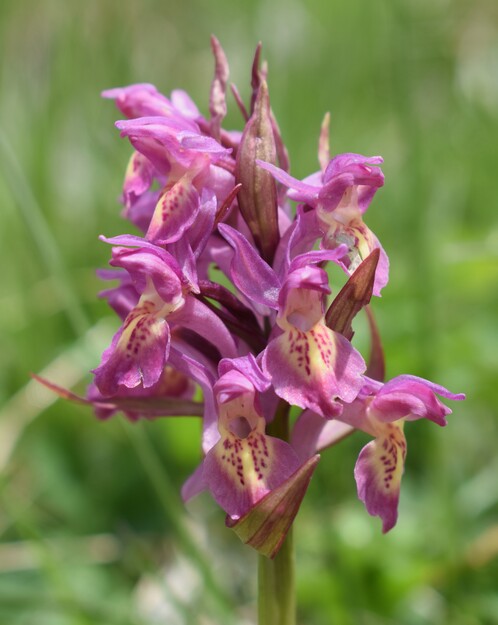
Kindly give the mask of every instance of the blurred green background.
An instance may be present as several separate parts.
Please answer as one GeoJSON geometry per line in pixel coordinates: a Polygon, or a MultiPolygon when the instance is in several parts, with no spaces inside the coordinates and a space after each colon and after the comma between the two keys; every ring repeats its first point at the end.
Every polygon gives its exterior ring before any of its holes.
{"type": "MultiPolygon", "coordinates": [[[[0,1],[0,224],[2,274],[0,300],[0,623],[9,625],[248,624],[255,622],[255,556],[223,525],[223,515],[206,496],[184,509],[177,491],[199,460],[199,423],[171,418],[132,427],[120,417],[99,424],[88,409],[59,401],[29,379],[29,371],[42,373],[57,383],[82,391],[118,323],[105,304],[95,297],[101,287],[94,270],[107,264],[109,248],[96,237],[129,231],[117,202],[130,149],[112,125],[119,115],[113,104],[98,97],[102,89],[138,82],[152,82],[166,94],[178,86],[187,90],[205,114],[212,71],[209,36],[216,33],[229,57],[232,79],[247,98],[250,65],[257,40],[263,41],[273,108],[290,152],[292,173],[299,178],[317,169],[316,144],[323,113],[331,110],[331,151],[383,155],[386,186],[378,193],[366,219],[391,256],[391,283],[374,305],[385,346],[389,377],[406,372],[427,377],[469,397],[455,405],[447,428],[417,421],[406,426],[409,449],[397,527],[387,536],[381,535],[379,519],[370,518],[356,498],[353,471],[356,455],[368,438],[359,433],[324,454],[297,520],[297,545],[299,621],[302,625],[477,625],[498,623],[498,471],[496,412],[498,401],[498,233],[496,189],[498,144],[498,4],[493,0],[379,0],[375,2],[191,0],[0,1]]],[[[241,127],[232,99],[227,127],[241,127]]]]}

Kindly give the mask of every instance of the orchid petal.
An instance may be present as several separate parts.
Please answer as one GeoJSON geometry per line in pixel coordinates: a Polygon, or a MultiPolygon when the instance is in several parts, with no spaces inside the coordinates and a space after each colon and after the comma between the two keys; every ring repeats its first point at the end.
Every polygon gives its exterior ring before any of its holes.
{"type": "Polygon", "coordinates": [[[389,531],[396,523],[401,479],[403,472],[406,453],[406,443],[402,427],[402,422],[387,424],[377,438],[366,445],[360,453],[355,468],[355,477],[357,485],[359,499],[364,503],[369,514],[381,517],[383,524],[383,533],[389,531]]]}
{"type": "Polygon", "coordinates": [[[215,377],[215,372],[210,362],[202,362],[198,355],[194,354],[192,348],[187,344],[183,344],[179,350],[178,342],[175,340],[176,346],[173,343],[170,350],[169,362],[179,371],[192,378],[202,389],[204,405],[202,442],[203,453],[206,453],[220,440],[220,434],[217,425],[217,413],[214,401],[213,388],[215,377]]]}
{"type": "Polygon", "coordinates": [[[373,294],[379,296],[382,289],[388,283],[389,267],[389,260],[378,239],[363,221],[358,211],[344,211],[338,209],[332,212],[320,211],[318,218],[322,223],[324,230],[321,246],[327,249],[333,249],[340,245],[346,244],[349,249],[339,261],[345,272],[349,274],[353,273],[366,258],[375,250],[379,249],[379,257],[373,287],[373,294]]]}
{"type": "Polygon", "coordinates": [[[230,148],[225,148],[213,138],[202,135],[193,132],[183,131],[176,136],[178,137],[180,148],[212,155],[219,158],[228,157],[233,150],[230,148]]]}
{"type": "Polygon", "coordinates": [[[195,294],[199,293],[196,258],[187,237],[182,237],[177,241],[168,245],[168,250],[174,257],[178,263],[182,277],[186,283],[187,290],[195,294]]]}
{"type": "Polygon", "coordinates": [[[294,405],[310,409],[327,418],[338,415],[342,410],[337,398],[349,403],[354,400],[362,386],[362,374],[366,367],[362,357],[343,336],[318,323],[311,330],[304,332],[293,328],[286,331],[270,342],[263,355],[262,362],[263,371],[270,376],[277,395],[294,405]]]}
{"type": "Polygon", "coordinates": [[[198,259],[204,250],[209,239],[213,231],[217,205],[216,195],[204,188],[201,193],[199,208],[196,214],[195,220],[189,228],[187,235],[191,248],[196,259],[198,259]]]}
{"type": "Polygon", "coordinates": [[[161,244],[165,244],[174,242],[181,238],[186,230],[190,227],[195,220],[199,209],[199,195],[192,181],[192,173],[188,172],[161,195],[155,208],[146,236],[148,240],[161,244]]]}
{"type": "Polygon", "coordinates": [[[164,302],[170,305],[173,310],[179,307],[183,301],[182,278],[178,265],[170,254],[159,248],[149,248],[144,246],[143,248],[133,249],[114,247],[112,253],[111,266],[124,268],[128,271],[137,290],[142,293],[147,289],[149,284],[153,284],[155,289],[164,302]]]}
{"type": "Polygon", "coordinates": [[[288,443],[266,435],[259,431],[253,429],[245,439],[227,431],[225,435],[207,455],[204,462],[204,474],[206,483],[214,498],[230,517],[237,519],[249,511],[252,506],[287,479],[300,466],[297,456],[288,443]]]}
{"type": "Polygon", "coordinates": [[[196,123],[185,118],[147,117],[137,119],[120,121],[115,124],[121,132],[121,136],[128,137],[133,146],[151,161],[157,170],[164,175],[168,175],[174,167],[183,174],[200,156],[205,156],[212,163],[222,160],[230,155],[231,149],[226,149],[213,138],[202,135],[196,123]]]}
{"type": "Polygon", "coordinates": [[[347,245],[340,245],[334,249],[324,249],[311,251],[300,254],[291,261],[289,269],[289,273],[312,264],[328,261],[338,262],[347,251],[347,245]]]}
{"type": "Polygon", "coordinates": [[[181,489],[181,495],[184,502],[187,502],[207,489],[207,485],[205,481],[204,472],[204,463],[201,463],[184,483],[181,489]]]}
{"type": "Polygon", "coordinates": [[[156,205],[160,196],[160,190],[149,190],[136,197],[131,194],[127,197],[126,193],[124,198],[125,202],[125,210],[123,211],[123,215],[140,230],[144,233],[147,231],[156,205]]]}
{"type": "Polygon", "coordinates": [[[285,330],[292,326],[305,332],[323,320],[323,310],[324,296],[330,294],[330,288],[328,282],[328,276],[324,269],[311,265],[306,265],[289,274],[279,294],[279,313],[277,319],[278,325],[285,330]]]}
{"type": "Polygon", "coordinates": [[[277,308],[278,292],[280,288],[280,283],[274,271],[261,257],[252,245],[247,240],[244,236],[231,227],[225,224],[219,224],[218,229],[234,250],[230,273],[235,286],[250,300],[275,309],[277,308]]]}
{"type": "Polygon", "coordinates": [[[168,318],[171,322],[194,331],[211,343],[217,348],[222,357],[233,358],[237,356],[237,349],[233,337],[224,324],[215,313],[199,300],[192,296],[186,298],[184,306],[176,312],[172,313],[168,318]]]}
{"type": "Polygon", "coordinates": [[[125,320],[123,326],[114,337],[110,347],[103,354],[101,364],[93,372],[95,376],[95,383],[102,394],[108,396],[116,394],[121,385],[131,389],[141,384],[146,388],[153,386],[159,379],[164,369],[168,356],[170,336],[167,322],[157,309],[156,303],[151,301],[146,298],[142,298],[138,305],[129,314],[125,320]]]}
{"type": "Polygon", "coordinates": [[[271,384],[271,380],[264,374],[253,354],[250,353],[245,356],[231,359],[224,359],[220,361],[218,369],[220,377],[221,377],[230,371],[235,370],[241,373],[249,380],[256,390],[261,393],[268,390],[271,384]]]}
{"type": "Polygon", "coordinates": [[[200,120],[201,115],[197,107],[185,90],[177,89],[171,92],[171,101],[176,110],[179,112],[182,117],[193,120],[200,120]]]}
{"type": "Polygon", "coordinates": [[[292,430],[291,444],[301,460],[305,461],[316,453],[333,445],[341,441],[355,431],[353,427],[335,419],[325,419],[320,415],[309,410],[305,410],[298,418],[292,430]]]}
{"type": "Polygon", "coordinates": [[[294,200],[307,203],[311,206],[315,207],[320,189],[320,187],[306,184],[289,175],[288,173],[281,169],[270,163],[259,160],[256,160],[257,165],[271,173],[276,180],[291,189],[293,193],[288,195],[294,200]]]}
{"type": "Polygon", "coordinates": [[[297,209],[295,220],[280,242],[275,258],[274,267],[279,277],[284,280],[292,260],[297,255],[301,255],[306,252],[312,250],[317,239],[322,237],[323,233],[316,215],[316,211],[312,210],[304,211],[301,204],[297,209]]]}
{"type": "Polygon", "coordinates": [[[426,418],[435,422],[442,426],[446,425],[446,415],[453,412],[436,397],[436,393],[448,399],[461,400],[466,397],[462,394],[454,394],[441,386],[415,376],[403,375],[388,381],[377,394],[370,405],[370,410],[382,421],[393,421],[403,418],[411,420],[426,418]]]}
{"type": "Polygon", "coordinates": [[[123,191],[127,207],[130,205],[132,198],[140,196],[149,189],[152,183],[155,171],[150,161],[140,152],[134,151],[131,156],[126,170],[123,191]]]}
{"type": "Polygon", "coordinates": [[[113,288],[103,290],[97,295],[101,298],[105,298],[110,306],[118,315],[123,322],[129,313],[137,304],[140,296],[132,282],[128,273],[119,269],[115,270],[109,269],[101,269],[96,272],[99,278],[106,280],[120,280],[120,285],[113,288]]]}

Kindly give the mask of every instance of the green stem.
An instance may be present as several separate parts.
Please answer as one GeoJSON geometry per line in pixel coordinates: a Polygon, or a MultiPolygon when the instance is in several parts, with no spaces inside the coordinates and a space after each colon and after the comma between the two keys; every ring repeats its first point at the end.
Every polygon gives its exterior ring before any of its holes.
{"type": "MultiPolygon", "coordinates": [[[[258,625],[296,625],[295,578],[295,560],[291,527],[282,546],[273,560],[260,554],[258,564],[258,625]]],[[[275,418],[268,428],[268,434],[288,441],[289,435],[289,405],[282,400],[277,409],[275,418]]]]}
{"type": "Polygon", "coordinates": [[[295,586],[294,570],[295,566],[292,532],[292,527],[281,548],[273,560],[261,555],[259,556],[258,571],[258,625],[295,625],[296,621],[295,586]]]}

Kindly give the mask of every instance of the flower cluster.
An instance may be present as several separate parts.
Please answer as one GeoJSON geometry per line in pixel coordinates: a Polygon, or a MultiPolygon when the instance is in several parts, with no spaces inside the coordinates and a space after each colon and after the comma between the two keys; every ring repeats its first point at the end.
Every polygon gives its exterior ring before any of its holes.
{"type": "Polygon", "coordinates": [[[444,388],[418,377],[403,375],[384,383],[382,352],[369,304],[372,295],[379,296],[388,279],[388,259],[378,240],[364,222],[364,214],[384,180],[380,158],[349,153],[329,157],[327,115],[317,140],[320,170],[300,182],[289,174],[289,158],[269,102],[265,65],[260,65],[260,47],[253,62],[250,105],[247,109],[234,86],[232,91],[245,122],[242,132],[223,129],[229,69],[219,41],[211,39],[216,71],[211,87],[208,118],[203,116],[186,92],[176,90],[167,98],[148,83],[104,91],[126,118],[115,125],[134,148],[126,172],[122,197],[124,215],[140,233],[101,239],[112,246],[111,269],[100,272],[104,279],[117,280],[119,285],[102,292],[122,322],[94,375],[88,398],[103,419],[120,410],[132,419],[184,414],[202,417],[202,462],[182,488],[185,500],[206,489],[227,513],[227,522],[245,541],[270,557],[276,553],[296,514],[322,450],[358,428],[374,438],[361,452],[354,471],[359,495],[370,514],[381,517],[384,532],[394,527],[406,450],[403,423],[425,417],[443,426],[450,410],[437,398],[463,399],[444,388]],[[364,307],[368,313],[373,345],[369,366],[351,342],[353,317],[364,307]],[[346,283],[333,299],[326,266],[332,262],[343,269],[346,283]],[[299,415],[285,434],[290,405],[298,408],[299,415]]]}

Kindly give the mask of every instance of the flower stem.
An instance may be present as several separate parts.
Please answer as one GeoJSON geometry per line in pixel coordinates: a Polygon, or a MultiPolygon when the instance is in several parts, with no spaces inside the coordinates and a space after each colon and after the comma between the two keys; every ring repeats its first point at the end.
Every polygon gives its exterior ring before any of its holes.
{"type": "MultiPolygon", "coordinates": [[[[258,625],[296,625],[295,578],[295,561],[292,532],[292,527],[288,533],[284,542],[274,559],[270,559],[263,555],[259,555],[258,566],[258,625]]],[[[289,433],[289,405],[282,400],[278,406],[274,420],[268,427],[268,434],[288,441],[289,433]]]]}
{"type": "Polygon", "coordinates": [[[295,601],[294,556],[292,532],[292,527],[281,548],[273,560],[261,555],[259,556],[258,571],[258,625],[295,625],[296,619],[295,615],[296,609],[295,601]]]}

